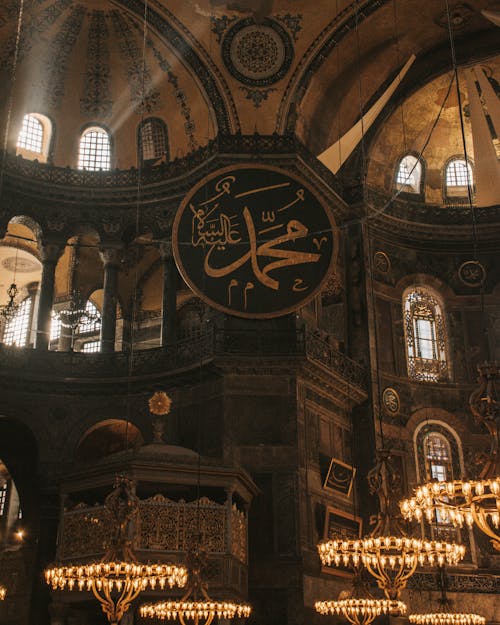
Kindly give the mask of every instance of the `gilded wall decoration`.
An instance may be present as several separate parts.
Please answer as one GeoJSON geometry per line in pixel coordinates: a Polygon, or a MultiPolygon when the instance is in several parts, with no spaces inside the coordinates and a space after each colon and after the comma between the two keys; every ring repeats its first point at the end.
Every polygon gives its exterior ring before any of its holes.
{"type": "Polygon", "coordinates": [[[474,12],[470,5],[463,3],[456,3],[440,13],[434,20],[436,24],[445,29],[448,29],[450,24],[452,29],[458,31],[464,28],[473,16],[474,12]]]}
{"type": "Polygon", "coordinates": [[[400,413],[400,400],[399,395],[396,390],[390,387],[384,389],[382,396],[382,402],[385,410],[389,413],[393,415],[400,413]]]}
{"type": "Polygon", "coordinates": [[[240,85],[240,89],[246,93],[246,99],[252,101],[255,108],[259,108],[263,102],[267,100],[270,93],[277,91],[277,90],[273,88],[261,89],[253,89],[241,86],[240,85]]]}
{"type": "MultiPolygon", "coordinates": [[[[188,65],[201,83],[212,106],[216,118],[218,131],[224,133],[237,132],[240,128],[238,117],[235,105],[222,73],[186,27],[167,7],[156,0],[150,0],[148,10],[148,23],[164,40],[169,42],[173,49],[182,50],[183,61],[188,65]],[[222,84],[222,90],[218,86],[222,84]]],[[[140,0],[119,0],[120,4],[134,13],[142,23],[144,11],[144,3],[140,0]]]]}
{"type": "Polygon", "coordinates": [[[185,281],[202,300],[219,310],[247,318],[267,318],[286,314],[306,304],[319,292],[332,269],[334,257],[336,227],[329,209],[303,180],[275,167],[250,164],[240,164],[220,169],[200,181],[185,197],[175,217],[172,233],[173,250],[176,263],[185,281]]]}
{"type": "MultiPolygon", "coordinates": [[[[204,497],[190,502],[181,501],[177,502],[158,494],[139,503],[139,514],[135,523],[133,540],[135,549],[139,550],[154,551],[187,552],[201,531],[203,543],[209,554],[224,554],[229,553],[243,563],[247,563],[247,520],[245,514],[227,500],[223,505],[204,497]]],[[[103,506],[89,506],[80,504],[63,514],[61,536],[58,551],[58,558],[64,560],[84,557],[101,553],[107,546],[106,542],[110,536],[109,526],[111,522],[103,506]]]]}
{"type": "MultiPolygon", "coordinates": [[[[185,120],[184,126],[184,130],[187,137],[190,150],[193,151],[198,148],[198,143],[194,134],[196,129],[196,125],[191,115],[191,109],[189,105],[185,91],[180,86],[178,76],[174,73],[171,65],[154,44],[153,40],[148,35],[146,38],[146,45],[151,51],[160,68],[167,76],[168,82],[173,87],[175,99],[181,109],[181,113],[185,120]]],[[[130,24],[139,32],[141,27],[135,21],[130,24]]]]}
{"type": "Polygon", "coordinates": [[[302,14],[292,14],[288,13],[283,15],[276,15],[276,19],[283,23],[286,27],[292,34],[294,41],[298,41],[300,31],[302,31],[301,23],[303,18],[302,14]]]}
{"type": "Polygon", "coordinates": [[[337,459],[331,458],[327,474],[322,486],[348,497],[350,496],[356,472],[356,468],[337,459]]]}
{"type": "Polygon", "coordinates": [[[479,261],[471,260],[461,264],[458,271],[459,278],[463,284],[469,287],[478,287],[483,283],[486,277],[486,271],[483,265],[479,261]]]}
{"type": "Polygon", "coordinates": [[[385,252],[381,251],[376,251],[374,255],[374,260],[373,258],[374,266],[375,270],[381,273],[386,274],[390,272],[391,268],[391,262],[389,256],[385,252]]]}
{"type": "Polygon", "coordinates": [[[0,55],[0,66],[3,72],[10,72],[15,55],[16,47],[18,48],[17,62],[20,63],[31,50],[40,40],[40,35],[50,28],[59,18],[66,9],[73,6],[73,0],[57,0],[44,9],[32,20],[26,19],[22,30],[21,31],[18,46],[16,43],[16,33],[10,36],[4,46],[0,55]]]}
{"type": "Polygon", "coordinates": [[[108,42],[109,32],[104,11],[94,10],[91,17],[88,36],[87,63],[84,81],[83,96],[80,101],[81,114],[93,118],[105,119],[111,117],[113,102],[111,98],[110,73],[110,55],[108,42]]]}
{"type": "Polygon", "coordinates": [[[237,18],[235,17],[230,17],[226,15],[222,15],[221,17],[211,16],[210,20],[211,22],[211,32],[215,34],[217,43],[221,44],[222,36],[227,29],[237,18]]]}
{"type": "Polygon", "coordinates": [[[222,54],[223,60],[229,72],[239,81],[251,87],[267,87],[281,80],[289,70],[294,56],[293,42],[287,31],[275,20],[267,18],[257,25],[251,17],[237,22],[227,31],[222,43],[222,54]]]}
{"type": "Polygon", "coordinates": [[[66,18],[49,47],[46,61],[47,69],[43,76],[47,76],[45,84],[45,96],[44,100],[49,103],[51,107],[59,108],[65,92],[66,76],[69,66],[71,54],[81,31],[86,10],[83,5],[77,5],[66,18]],[[53,62],[55,58],[58,62],[53,62]]]}
{"type": "Polygon", "coordinates": [[[140,114],[144,112],[151,113],[159,109],[161,104],[160,92],[154,87],[149,67],[143,62],[142,51],[139,44],[133,34],[129,20],[118,10],[113,10],[110,14],[114,30],[117,38],[121,56],[125,67],[125,74],[129,84],[131,101],[134,105],[136,114],[140,114]]]}

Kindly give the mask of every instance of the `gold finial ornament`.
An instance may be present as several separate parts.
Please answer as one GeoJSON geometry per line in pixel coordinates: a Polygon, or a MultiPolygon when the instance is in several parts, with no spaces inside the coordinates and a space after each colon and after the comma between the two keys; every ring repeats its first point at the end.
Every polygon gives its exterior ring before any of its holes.
{"type": "Polygon", "coordinates": [[[171,408],[172,402],[171,398],[163,391],[156,391],[149,400],[149,409],[152,414],[159,416],[163,416],[169,414],[171,408]]]}

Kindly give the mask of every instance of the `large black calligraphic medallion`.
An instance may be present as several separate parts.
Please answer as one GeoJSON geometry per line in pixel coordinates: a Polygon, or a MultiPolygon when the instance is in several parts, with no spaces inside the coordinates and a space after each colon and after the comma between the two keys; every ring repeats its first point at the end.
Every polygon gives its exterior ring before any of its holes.
{"type": "Polygon", "coordinates": [[[238,316],[250,318],[267,318],[285,314],[301,307],[318,292],[331,270],[333,262],[335,224],[329,210],[306,183],[293,175],[274,167],[249,164],[228,167],[211,174],[196,185],[183,201],[175,218],[172,237],[174,256],[181,275],[196,294],[213,307],[238,316]]]}

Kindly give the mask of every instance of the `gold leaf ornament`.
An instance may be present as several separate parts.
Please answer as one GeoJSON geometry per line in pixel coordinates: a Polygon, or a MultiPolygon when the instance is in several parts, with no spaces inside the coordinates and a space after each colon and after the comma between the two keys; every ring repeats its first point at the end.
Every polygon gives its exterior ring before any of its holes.
{"type": "Polygon", "coordinates": [[[161,416],[169,413],[171,407],[172,401],[166,393],[162,391],[159,391],[154,393],[152,397],[149,400],[149,409],[152,414],[161,416]]]}

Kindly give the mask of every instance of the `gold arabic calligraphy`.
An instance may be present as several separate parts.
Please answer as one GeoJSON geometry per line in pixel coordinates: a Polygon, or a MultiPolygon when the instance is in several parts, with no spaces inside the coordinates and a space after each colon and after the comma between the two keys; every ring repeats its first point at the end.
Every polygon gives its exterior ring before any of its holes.
{"type": "MultiPolygon", "coordinates": [[[[207,276],[214,278],[222,278],[234,272],[246,263],[250,262],[255,279],[265,286],[277,291],[280,286],[279,280],[269,275],[273,270],[305,263],[318,262],[322,254],[290,250],[279,246],[306,237],[310,231],[305,225],[296,219],[291,219],[286,223],[277,224],[256,232],[253,218],[247,205],[243,210],[243,217],[248,235],[248,249],[237,259],[223,267],[216,267],[210,264],[214,250],[224,250],[228,246],[235,246],[242,242],[236,221],[239,217],[222,212],[216,217],[212,217],[213,213],[219,209],[219,205],[216,201],[223,195],[229,193],[234,177],[227,177],[216,184],[215,188],[218,193],[204,202],[197,208],[190,203],[192,215],[192,245],[196,247],[201,245],[209,247],[204,260],[204,270],[207,276]],[[283,228],[286,232],[258,244],[257,236],[270,231],[283,228]],[[260,266],[262,258],[277,259],[260,266]],[[203,207],[215,201],[209,211],[203,207]]],[[[285,206],[274,210],[261,210],[261,222],[266,223],[275,223],[277,212],[285,210],[298,202],[304,200],[304,191],[300,188],[296,193],[296,199],[285,206]]],[[[264,187],[245,192],[235,197],[262,192],[278,186],[273,184],[273,187],[264,187]]],[[[305,290],[297,278],[294,290],[305,290]]],[[[236,282],[233,278],[229,288],[234,287],[236,282]]],[[[253,288],[254,284],[248,283],[246,289],[253,288]]],[[[285,183],[279,187],[290,185],[285,183]]]]}

